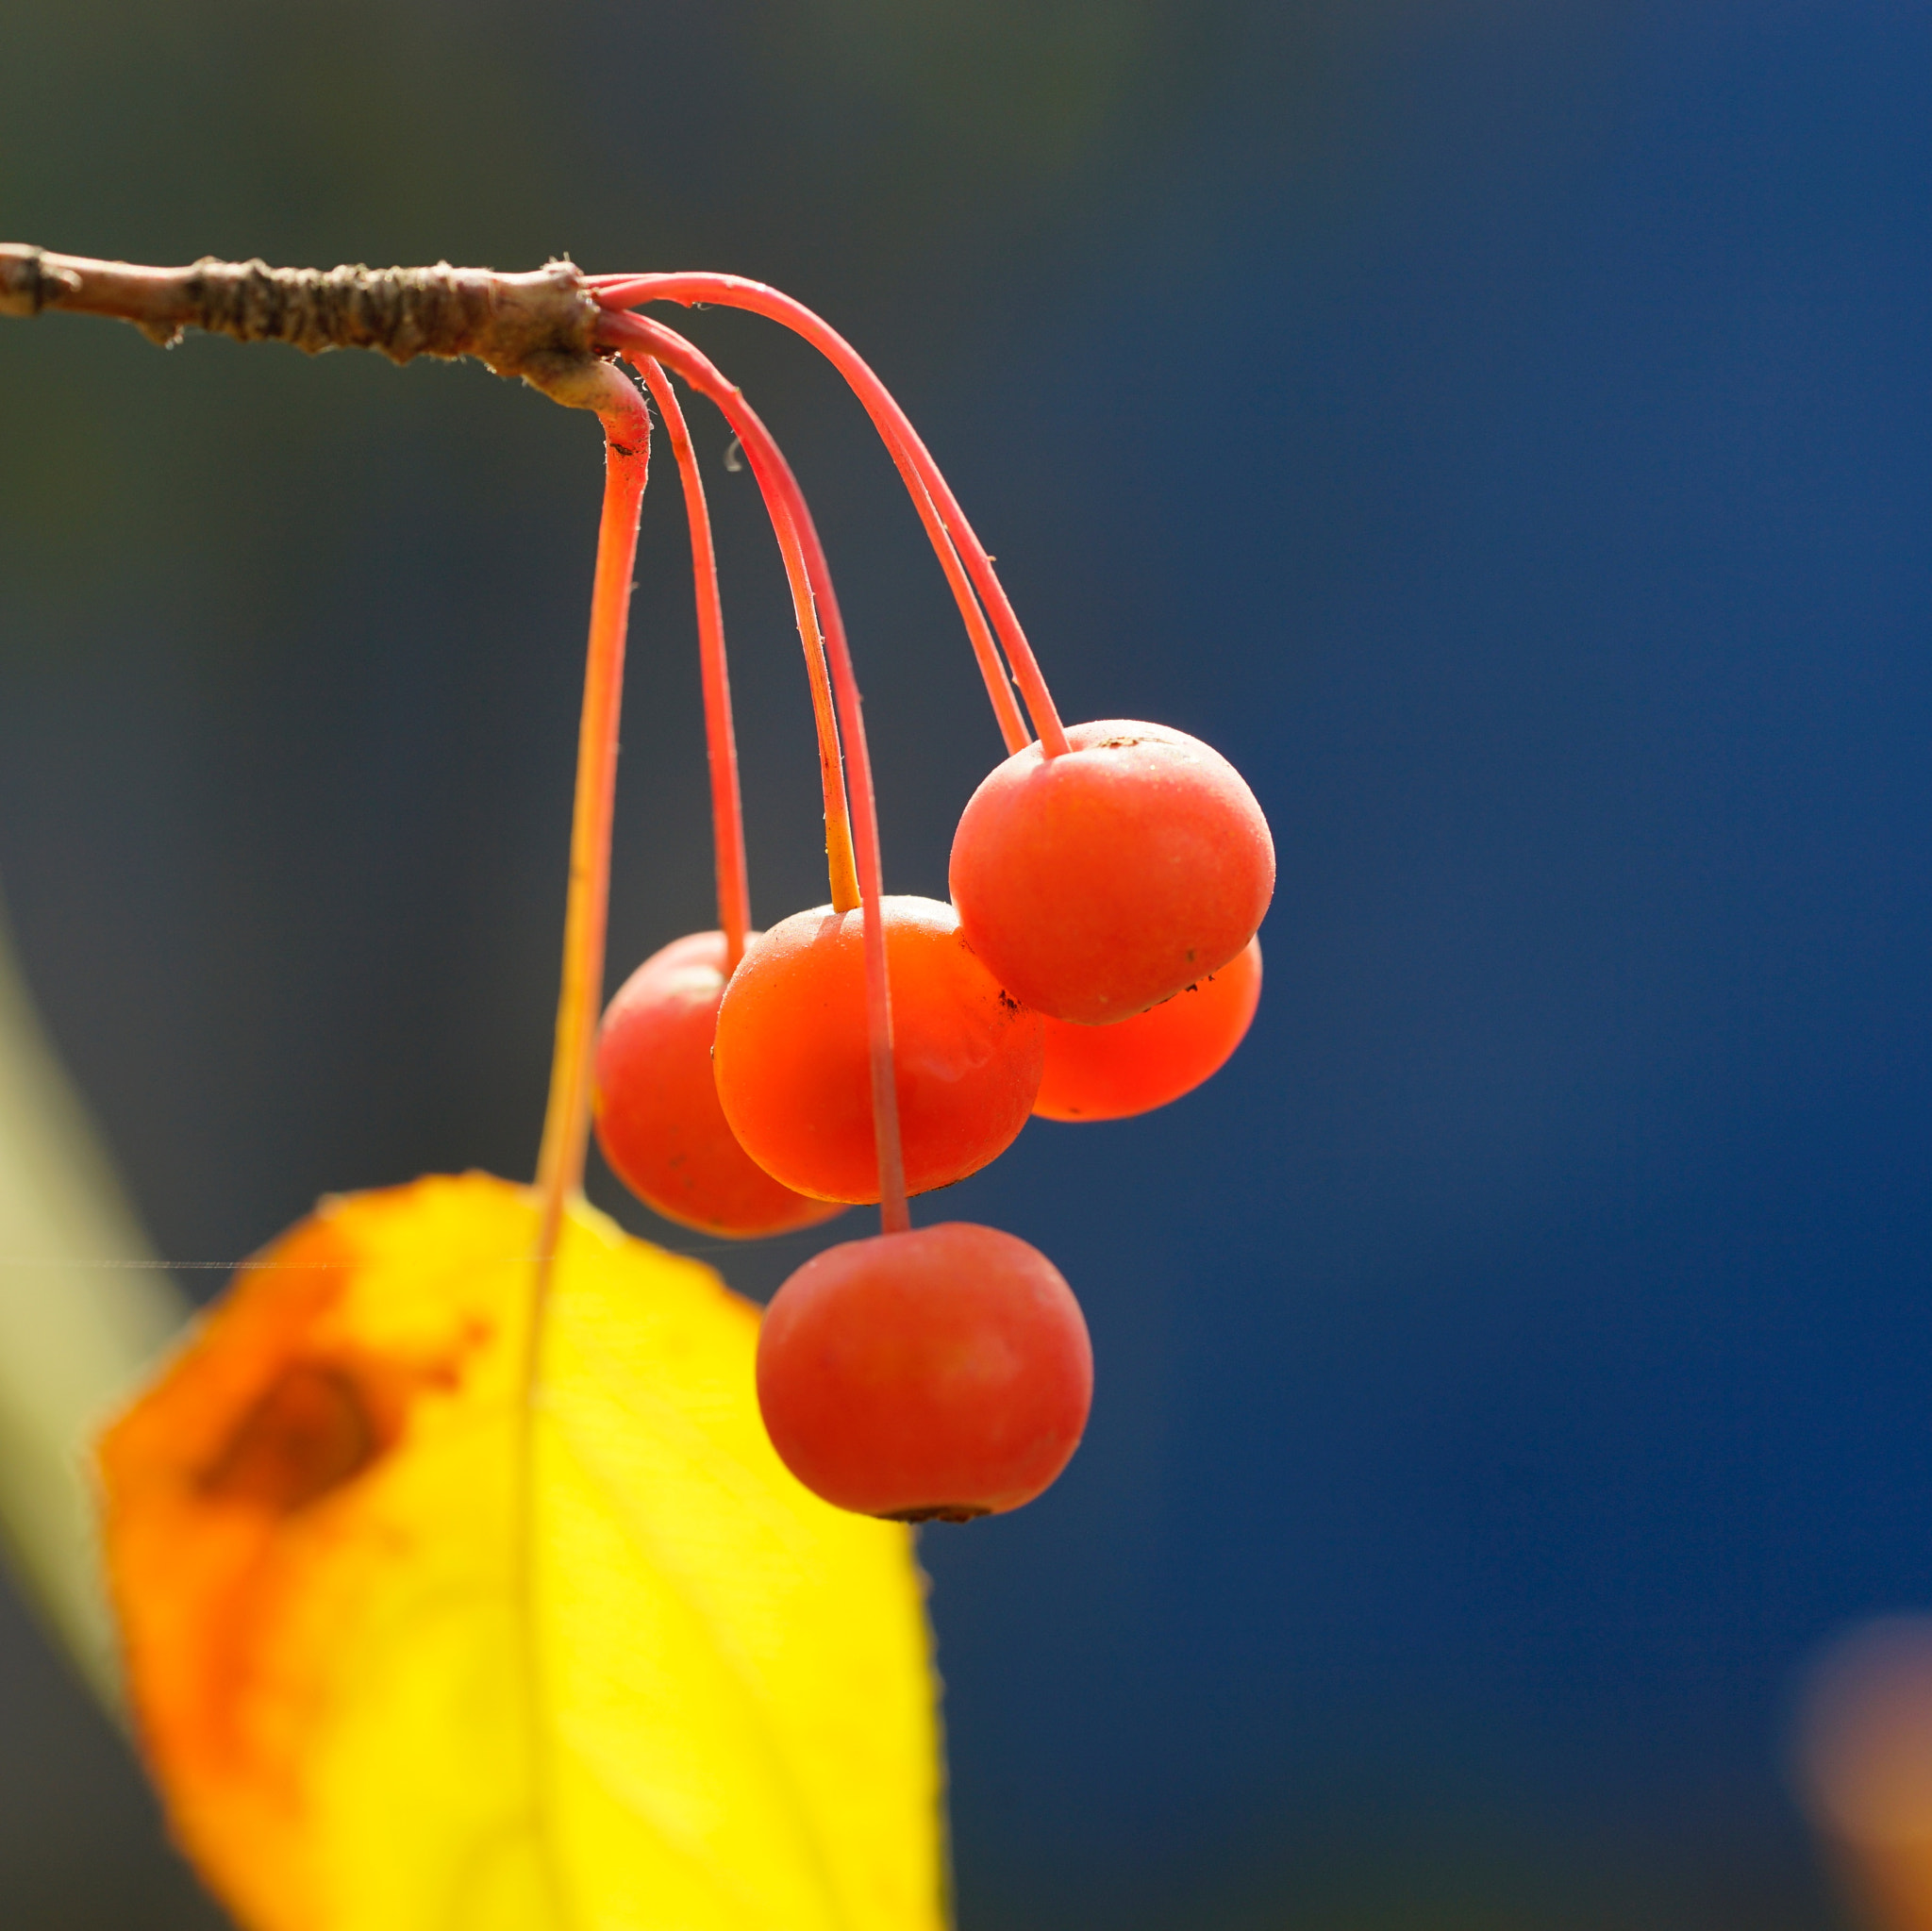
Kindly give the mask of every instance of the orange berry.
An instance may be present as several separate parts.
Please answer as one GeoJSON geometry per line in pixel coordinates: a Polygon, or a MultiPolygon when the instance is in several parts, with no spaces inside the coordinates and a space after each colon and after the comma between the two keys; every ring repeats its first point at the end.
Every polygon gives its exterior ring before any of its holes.
{"type": "Polygon", "coordinates": [[[1036,741],[1009,757],[984,779],[961,816],[951,854],[951,889],[967,940],[1009,993],[1051,1017],[1086,1025],[1125,1020],[1228,963],[1255,933],[1273,895],[1275,858],[1265,817],[1241,775],[1214,750],[1180,731],[1138,722],[1100,721],[1069,729],[1070,751],[1049,759],[1036,741]]]}
{"type": "MultiPolygon", "coordinates": [[[[822,907],[789,917],[751,944],[725,991],[718,1021],[714,1066],[724,1113],[746,1153],[786,1186],[819,1198],[857,1203],[879,1200],[868,1052],[862,913],[822,907]]],[[[921,897],[888,896],[882,901],[893,1012],[895,1074],[908,1190],[916,1193],[960,1180],[999,1156],[1024,1127],[1037,1092],[1043,1053],[1043,1022],[1006,995],[964,942],[952,907],[921,897]]]]}
{"type": "Polygon", "coordinates": [[[1047,1019],[1045,1066],[1034,1110],[1039,1117],[1066,1122],[1122,1119],[1160,1107],[1201,1085],[1225,1063],[1244,1037],[1256,1010],[1262,982],[1259,939],[1253,939],[1229,963],[1148,1010],[1115,1024],[1093,1027],[1047,1019]]]}
{"type": "Polygon", "coordinates": [[[1063,1277],[1045,1257],[1017,1237],[980,1224],[951,1223],[841,1244],[814,1257],[786,1281],[765,1313],[757,1354],[757,1388],[767,1430],[781,1458],[805,1486],[841,1508],[903,1520],[961,1520],[1017,1508],[1050,1486],[1073,1454],[1084,1430],[1091,1399],[1092,1359],[1084,1318],[1063,1277]]]}
{"type": "Polygon", "coordinates": [[[613,1171],[652,1210],[684,1226],[734,1238],[758,1238],[811,1226],[836,1215],[839,1206],[793,1192],[768,1174],[741,1149],[724,1116],[712,1074],[711,1048],[724,985],[724,935],[711,930],[678,939],[645,960],[613,997],[600,1026],[593,1070],[592,1110],[597,1140],[613,1171]]]}

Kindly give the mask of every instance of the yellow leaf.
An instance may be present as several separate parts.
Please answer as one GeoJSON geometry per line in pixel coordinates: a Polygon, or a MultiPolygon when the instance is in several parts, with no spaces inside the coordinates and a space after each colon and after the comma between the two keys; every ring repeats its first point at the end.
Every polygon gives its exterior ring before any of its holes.
{"type": "Polygon", "coordinates": [[[475,1174],[332,1201],[267,1251],[101,1447],[108,1549],[137,1717],[177,1835],[218,1893],[258,1931],[931,1931],[942,1922],[940,1766],[928,1642],[908,1533],[824,1506],[786,1473],[764,1438],[752,1386],[757,1314],[704,1268],[633,1240],[588,1208],[569,1218],[553,1279],[532,1403],[522,1403],[537,1210],[528,1190],[475,1174]]]}

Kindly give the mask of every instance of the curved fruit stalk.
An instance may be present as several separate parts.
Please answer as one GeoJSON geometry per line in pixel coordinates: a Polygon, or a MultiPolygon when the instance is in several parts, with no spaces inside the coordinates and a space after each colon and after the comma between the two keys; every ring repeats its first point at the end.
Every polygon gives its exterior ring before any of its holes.
{"type": "Polygon", "coordinates": [[[689,273],[638,276],[604,275],[591,280],[598,301],[612,312],[655,300],[690,305],[704,302],[748,309],[781,323],[820,349],[846,379],[873,420],[898,469],[953,591],[1009,753],[1028,741],[1006,672],[974,592],[983,597],[1050,755],[1066,748],[1060,724],[1043,676],[991,563],[941,472],[896,400],[847,341],[804,305],[767,285],[730,275],[689,273]]]}
{"type": "MultiPolygon", "coordinates": [[[[658,364],[645,358],[638,364],[672,442],[686,505],[692,566],[708,764],[712,811],[714,865],[720,928],[724,940],[724,971],[727,976],[743,952],[750,924],[749,887],[729,674],[714,544],[703,480],[684,414],[669,378],[658,364]]],[[[814,697],[824,674],[824,651],[807,646],[808,668],[815,666],[814,697]]]]}
{"type": "MultiPolygon", "coordinates": [[[[539,1156],[537,1182],[541,1202],[536,1293],[539,1320],[565,1208],[580,1194],[589,1133],[591,1060],[605,964],[610,851],[625,653],[642,493],[648,474],[650,424],[642,401],[616,371],[606,368],[601,418],[606,439],[606,487],[599,531],[577,753],[560,989],[555,1028],[551,1082],[539,1156]]],[[[536,1373],[533,1352],[527,1374],[536,1373]]]]}

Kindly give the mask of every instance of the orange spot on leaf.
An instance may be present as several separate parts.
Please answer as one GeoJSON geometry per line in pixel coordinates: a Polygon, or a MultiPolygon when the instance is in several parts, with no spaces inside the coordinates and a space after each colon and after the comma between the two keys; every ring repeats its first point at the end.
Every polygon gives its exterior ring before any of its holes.
{"type": "Polygon", "coordinates": [[[244,1415],[213,1464],[203,1473],[200,1487],[208,1499],[252,1503],[277,1513],[291,1513],[351,1480],[379,1456],[387,1444],[379,1439],[375,1420],[353,1378],[334,1364],[299,1360],[290,1365],[244,1415]]]}

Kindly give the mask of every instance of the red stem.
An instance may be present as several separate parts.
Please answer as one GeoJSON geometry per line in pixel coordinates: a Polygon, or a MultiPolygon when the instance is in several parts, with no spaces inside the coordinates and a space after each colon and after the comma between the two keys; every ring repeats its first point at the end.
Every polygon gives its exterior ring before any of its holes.
{"type": "Polygon", "coordinates": [[[787,505],[774,492],[755,464],[753,469],[781,551],[806,661],[820,758],[829,889],[832,905],[837,911],[850,911],[860,903],[843,767],[823,633],[808,558],[796,524],[787,505]]]}
{"type": "Polygon", "coordinates": [[[656,360],[643,357],[637,364],[661,414],[675,455],[687,508],[693,572],[714,838],[714,857],[719,923],[725,941],[724,974],[728,978],[742,956],[751,922],[743,824],[727,659],[715,552],[703,481],[684,416],[671,382],[656,360]]]}
{"type": "MultiPolygon", "coordinates": [[[[790,507],[758,477],[758,483],[780,551],[805,658],[819,747],[830,901],[841,913],[857,907],[860,901],[834,702],[809,567],[790,507]]],[[[688,488],[696,478],[694,456],[691,469],[684,472],[688,488]]],[[[630,358],[641,371],[649,358],[630,358]]],[[[712,758],[714,797],[718,766],[712,758]]],[[[721,614],[719,663],[723,662],[721,614]]],[[[711,723],[708,694],[708,731],[711,723]]],[[[742,864],[741,826],[739,850],[742,864]]],[[[700,575],[701,610],[704,591],[700,575]]]]}
{"type": "MultiPolygon", "coordinates": [[[[808,564],[790,508],[759,479],[759,486],[781,554],[805,658],[819,748],[830,901],[837,911],[851,911],[860,903],[834,700],[808,564]]],[[[692,453],[689,468],[680,454],[680,472],[686,483],[688,504],[691,488],[697,489],[708,554],[709,519],[703,508],[702,486],[692,453]]],[[[707,726],[714,748],[710,764],[716,818],[719,765],[708,681],[707,685],[707,726]]],[[[743,871],[741,819],[739,815],[734,745],[732,755],[734,838],[739,868],[743,871]]],[[[702,644],[707,573],[701,565],[698,571],[702,644]]],[[[650,358],[630,357],[642,374],[647,361],[663,382],[663,371],[650,358]]],[[[724,659],[721,608],[716,615],[719,640],[717,660],[722,674],[724,659]]],[[[723,717],[726,733],[730,732],[727,682],[723,717]]],[[[708,572],[711,593],[716,598],[715,558],[708,572]]],[[[675,393],[666,382],[663,392],[676,408],[675,393]]],[[[742,947],[731,954],[733,969],[742,947]]],[[[691,453],[687,432],[683,450],[691,453]]],[[[693,527],[694,557],[698,534],[693,527]]]]}
{"type": "Polygon", "coordinates": [[[1031,741],[1031,734],[1015,697],[1012,686],[983,610],[967,577],[958,551],[928,493],[898,444],[889,440],[889,446],[943,571],[965,626],[1008,752],[1016,753],[1031,741]]]}
{"type": "MultiPolygon", "coordinates": [[[[642,494],[648,475],[650,419],[642,398],[617,369],[598,366],[576,391],[576,406],[596,408],[606,437],[606,475],[593,582],[573,813],[561,977],[550,1087],[537,1173],[538,1225],[528,1321],[524,1330],[514,1463],[512,1551],[518,1605],[520,1708],[527,1744],[540,1767],[533,1792],[540,1814],[549,1807],[548,1735],[539,1717],[545,1672],[534,1633],[536,1500],[531,1473],[547,1305],[566,1214],[580,1194],[589,1131],[594,1043],[602,1006],[612,822],[627,624],[642,494]]],[[[551,1853],[552,1833],[540,1828],[541,1883],[555,1911],[566,1909],[566,1887],[551,1853]]]]}
{"type": "MultiPolygon", "coordinates": [[[[858,353],[820,317],[780,291],[742,277],[697,272],[643,275],[590,277],[591,291],[607,310],[621,310],[640,302],[665,300],[688,306],[706,302],[751,310],[788,326],[817,347],[841,371],[880,432],[919,508],[922,491],[930,500],[921,513],[945,564],[940,535],[958,547],[958,558],[985,605],[1038,729],[1044,756],[1058,756],[1069,748],[1061,722],[1029,643],[985,551],[938,467],[900,407],[858,353]]],[[[998,689],[1005,681],[981,655],[981,669],[1011,744],[998,689]]],[[[978,651],[979,639],[970,615],[967,625],[978,651]]]]}
{"type": "Polygon", "coordinates": [[[774,440],[741,392],[695,346],[673,331],[643,317],[620,312],[607,316],[601,326],[628,356],[641,353],[669,365],[719,408],[737,434],[767,498],[784,504],[803,549],[830,660],[850,779],[865,956],[870,1069],[883,1231],[905,1231],[909,1225],[894,1073],[891,1009],[882,908],[882,861],[875,796],[858,688],[824,552],[801,490],[774,440]]]}
{"type": "Polygon", "coordinates": [[[567,1202],[580,1190],[588,1139],[592,1057],[603,989],[612,818],[626,630],[641,501],[648,472],[650,420],[640,395],[612,370],[608,401],[599,412],[606,435],[606,480],[593,586],[573,817],[561,985],[556,1024],[552,1075],[537,1175],[541,1198],[538,1295],[541,1306],[567,1202]]]}

